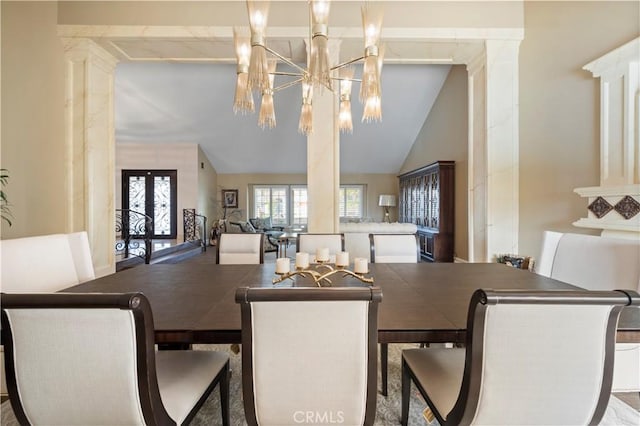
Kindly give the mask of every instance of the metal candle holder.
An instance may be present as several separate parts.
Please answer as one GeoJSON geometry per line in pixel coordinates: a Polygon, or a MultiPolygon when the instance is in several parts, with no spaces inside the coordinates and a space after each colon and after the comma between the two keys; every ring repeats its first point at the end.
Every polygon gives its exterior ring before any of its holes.
{"type": "Polygon", "coordinates": [[[373,277],[367,277],[362,273],[357,273],[350,270],[343,266],[337,266],[335,267],[325,261],[317,261],[315,269],[296,267],[296,270],[291,272],[275,272],[280,277],[273,278],[272,283],[274,284],[279,283],[287,279],[293,279],[294,276],[299,275],[303,277],[311,277],[318,287],[322,287],[322,282],[326,281],[330,286],[332,282],[329,277],[337,273],[342,273],[343,277],[348,276],[352,276],[367,284],[371,284],[374,282],[373,277]],[[319,269],[327,269],[323,272],[319,271],[319,269]]]}

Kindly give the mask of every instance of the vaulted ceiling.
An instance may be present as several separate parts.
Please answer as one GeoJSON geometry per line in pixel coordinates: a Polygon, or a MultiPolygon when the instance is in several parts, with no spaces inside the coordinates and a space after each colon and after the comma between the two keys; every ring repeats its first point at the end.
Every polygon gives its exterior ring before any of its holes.
{"type": "MultiPolygon", "coordinates": [[[[261,129],[257,123],[257,112],[250,115],[234,115],[232,108],[235,86],[235,64],[174,63],[154,62],[150,63],[121,63],[116,70],[115,111],[116,139],[118,143],[134,142],[145,143],[196,143],[200,146],[218,173],[306,173],[306,137],[297,132],[301,101],[299,85],[277,92],[274,98],[277,124],[274,129],[261,129]]],[[[378,123],[361,123],[362,106],[357,99],[357,84],[355,85],[352,106],[354,129],[352,134],[342,134],[340,138],[341,173],[395,173],[399,171],[435,100],[450,69],[448,65],[391,65],[384,66],[382,82],[383,99],[382,103],[383,119],[378,123]]],[[[256,95],[256,112],[259,107],[259,99],[256,95]]]]}
{"type": "MultiPolygon", "coordinates": [[[[72,4],[61,11],[67,24],[60,34],[89,37],[119,59],[115,82],[116,143],[198,143],[218,173],[304,173],[306,169],[306,138],[297,132],[301,101],[299,85],[275,93],[276,129],[262,130],[257,124],[257,113],[248,116],[234,115],[232,109],[236,78],[232,32],[235,26],[246,32],[248,24],[244,2],[220,1],[198,3],[209,24],[195,27],[175,26],[169,5],[148,18],[159,23],[154,26],[119,25],[74,26],[76,22],[84,22],[90,14],[98,25],[104,15],[107,22],[112,9],[89,4],[84,9],[72,4]]],[[[382,123],[360,124],[362,107],[354,95],[352,105],[354,120],[354,134],[343,134],[340,139],[341,173],[398,173],[440,91],[452,64],[468,64],[484,52],[483,41],[465,30],[479,26],[480,15],[489,21],[497,34],[518,20],[520,8],[509,3],[484,3],[481,8],[469,3],[462,9],[430,2],[375,2],[385,9],[382,36],[386,49],[382,80],[382,123]]],[[[277,1],[272,3],[269,19],[267,45],[297,63],[305,63],[305,40],[308,34],[306,2],[277,1]]],[[[361,55],[363,47],[360,14],[361,2],[343,1],[332,3],[329,34],[330,42],[338,45],[341,62],[361,55]]],[[[139,11],[126,3],[115,5],[120,14],[139,11]]],[[[256,110],[260,100],[255,95],[256,110]]]]}

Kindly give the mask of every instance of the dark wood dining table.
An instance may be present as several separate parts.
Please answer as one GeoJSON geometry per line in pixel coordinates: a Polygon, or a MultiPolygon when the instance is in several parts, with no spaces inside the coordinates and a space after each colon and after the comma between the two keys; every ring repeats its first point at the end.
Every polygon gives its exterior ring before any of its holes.
{"type": "MultiPolygon", "coordinates": [[[[149,300],[153,311],[156,342],[185,344],[200,343],[241,343],[240,309],[235,302],[235,290],[239,287],[273,287],[272,280],[275,276],[275,264],[251,265],[222,265],[189,263],[142,265],[65,289],[64,292],[101,292],[105,293],[142,292],[149,300]]],[[[379,307],[378,338],[380,343],[441,342],[464,343],[467,312],[472,293],[478,288],[493,289],[564,290],[577,287],[527,271],[495,263],[419,263],[415,264],[370,264],[370,276],[374,278],[374,285],[382,288],[383,298],[379,307]]],[[[640,308],[624,308],[618,327],[618,342],[640,342],[640,308]]],[[[276,286],[314,286],[312,279],[299,277],[294,280],[286,280],[276,286]]],[[[333,285],[366,285],[351,277],[334,279],[333,285]]]]}

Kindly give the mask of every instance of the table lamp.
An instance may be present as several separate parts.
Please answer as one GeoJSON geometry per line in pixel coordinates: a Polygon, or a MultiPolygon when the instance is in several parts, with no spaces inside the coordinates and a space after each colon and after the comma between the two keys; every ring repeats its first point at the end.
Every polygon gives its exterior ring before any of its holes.
{"type": "Polygon", "coordinates": [[[379,206],[384,207],[384,217],[383,221],[389,223],[391,222],[389,212],[389,207],[396,207],[396,195],[383,194],[379,196],[379,206]]]}

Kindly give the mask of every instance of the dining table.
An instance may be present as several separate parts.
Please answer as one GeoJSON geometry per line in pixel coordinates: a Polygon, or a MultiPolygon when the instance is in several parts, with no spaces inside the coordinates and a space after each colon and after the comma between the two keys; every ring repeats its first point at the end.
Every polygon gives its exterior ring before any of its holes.
{"type": "MultiPolygon", "coordinates": [[[[321,281],[322,286],[355,286],[372,285],[380,287],[383,295],[378,311],[378,334],[382,373],[382,395],[387,394],[387,346],[391,343],[438,343],[465,344],[469,300],[476,289],[545,290],[576,290],[578,287],[528,271],[496,263],[421,263],[411,264],[369,264],[369,272],[363,276],[373,279],[373,283],[365,283],[356,277],[338,272],[330,276],[331,282],[321,281]]],[[[148,298],[152,308],[156,344],[166,348],[183,348],[195,344],[241,343],[241,327],[240,308],[235,301],[236,289],[240,287],[301,287],[318,286],[311,277],[298,275],[274,284],[282,276],[276,275],[274,263],[247,265],[221,265],[205,263],[179,263],[141,265],[61,290],[65,292],[86,293],[122,293],[141,292],[148,298]]],[[[623,308],[618,325],[617,342],[640,342],[640,307],[623,308]]]]}
{"type": "MultiPolygon", "coordinates": [[[[364,283],[351,276],[343,277],[339,273],[332,276],[332,282],[322,285],[374,285],[381,288],[383,297],[378,316],[378,339],[380,343],[436,343],[440,342],[465,343],[467,314],[471,296],[476,289],[566,290],[580,289],[572,285],[527,271],[495,263],[424,263],[412,264],[369,264],[369,276],[375,281],[371,284],[364,283]]],[[[64,289],[63,292],[92,292],[115,293],[141,292],[149,299],[153,312],[156,343],[241,343],[240,309],[235,302],[235,292],[238,287],[258,287],[317,286],[311,278],[298,276],[273,285],[273,279],[277,277],[274,263],[250,265],[224,265],[188,263],[141,265],[64,289]]],[[[640,342],[640,309],[632,307],[624,309],[619,322],[617,338],[619,342],[640,342]]]]}

